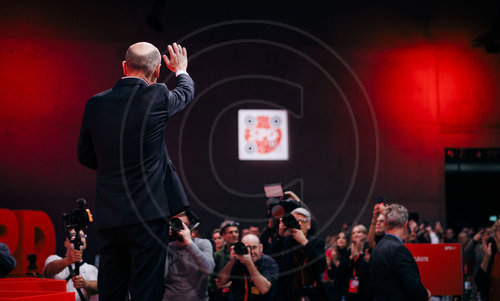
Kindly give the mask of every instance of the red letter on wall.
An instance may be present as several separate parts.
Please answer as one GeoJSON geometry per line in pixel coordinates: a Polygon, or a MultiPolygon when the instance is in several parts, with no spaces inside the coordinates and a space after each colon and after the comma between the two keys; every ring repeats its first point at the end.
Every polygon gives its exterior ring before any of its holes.
{"type": "Polygon", "coordinates": [[[55,245],[56,241],[54,227],[50,218],[44,211],[24,210],[14,210],[0,209],[0,241],[6,243],[16,259],[17,263],[17,267],[10,275],[25,275],[28,264],[26,257],[29,254],[37,254],[37,267],[42,274],[45,260],[48,256],[55,253],[55,245]]]}

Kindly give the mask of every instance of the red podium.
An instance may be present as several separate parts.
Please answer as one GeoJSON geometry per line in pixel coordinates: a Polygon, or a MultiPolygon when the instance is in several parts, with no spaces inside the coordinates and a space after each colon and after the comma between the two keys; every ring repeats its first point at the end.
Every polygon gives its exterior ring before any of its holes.
{"type": "Polygon", "coordinates": [[[59,280],[36,278],[4,278],[0,280],[0,301],[14,301],[12,300],[21,301],[47,301],[51,300],[56,301],[74,301],[75,297],[74,293],[70,292],[66,292],[66,282],[63,280],[59,280]]]}

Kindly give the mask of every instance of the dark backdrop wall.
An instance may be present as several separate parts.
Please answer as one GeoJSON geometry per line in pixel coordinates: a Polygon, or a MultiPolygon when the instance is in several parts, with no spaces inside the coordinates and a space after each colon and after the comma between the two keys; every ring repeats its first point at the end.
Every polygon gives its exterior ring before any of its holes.
{"type": "MultiPolygon", "coordinates": [[[[444,181],[444,147],[500,147],[500,55],[487,53],[483,47],[472,48],[472,40],[491,29],[500,11],[498,3],[490,1],[480,5],[434,4],[430,1],[390,1],[385,4],[353,4],[313,1],[306,4],[262,1],[216,1],[172,3],[168,1],[87,1],[17,2],[1,3],[0,16],[0,142],[1,207],[11,209],[35,209],[47,212],[56,226],[59,253],[63,252],[61,214],[75,207],[77,198],[85,196],[91,209],[95,207],[95,173],[77,163],[76,146],[85,102],[92,95],[111,87],[121,77],[121,64],[126,48],[133,42],[146,40],[162,49],[176,40],[188,48],[190,59],[188,70],[196,82],[197,97],[188,110],[169,121],[167,127],[167,145],[194,207],[203,220],[202,232],[208,232],[228,216],[246,224],[265,224],[265,201],[262,184],[280,182],[303,198],[319,222],[321,235],[337,232],[344,221],[359,221],[368,225],[372,207],[378,196],[385,196],[389,202],[399,202],[429,221],[445,220],[444,181]],[[285,162],[241,162],[237,155],[237,110],[243,108],[285,108],[289,110],[290,160],[285,162]]],[[[96,254],[95,231],[91,225],[89,258],[96,254]]],[[[175,84],[165,67],[160,77],[172,88],[175,84]]]]}

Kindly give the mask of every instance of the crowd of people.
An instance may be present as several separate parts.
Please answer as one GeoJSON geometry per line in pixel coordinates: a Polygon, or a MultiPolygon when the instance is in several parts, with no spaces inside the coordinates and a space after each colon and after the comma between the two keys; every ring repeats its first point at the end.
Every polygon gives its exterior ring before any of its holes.
{"type": "MultiPolygon", "coordinates": [[[[459,242],[463,249],[465,300],[500,300],[500,254],[496,246],[500,241],[500,221],[491,228],[480,229],[462,228],[456,236],[453,228],[445,229],[437,222],[435,226],[410,218],[407,208],[397,204],[375,204],[369,227],[356,223],[345,223],[338,233],[323,238],[311,213],[292,192],[285,192],[287,202],[276,201],[268,202],[268,225],[261,229],[257,224],[244,229],[238,222],[226,220],[205,239],[198,234],[198,221],[192,212],[178,175],[168,155],[165,143],[165,124],[173,116],[194,100],[194,83],[187,71],[187,49],[175,43],[168,46],[168,55],[161,55],[156,46],[141,41],[130,46],[122,63],[124,77],[118,80],[113,88],[91,97],[86,104],[78,146],[78,160],[85,166],[97,170],[96,191],[96,210],[101,218],[95,219],[100,241],[98,268],[81,263],[86,242],[84,233],[71,233],[70,237],[81,238],[83,248],[75,248],[69,239],[65,241],[66,257],[51,256],[46,260],[43,275],[51,278],[66,279],[68,290],[76,291],[75,300],[86,300],[90,297],[103,300],[251,301],[258,300],[296,301],[357,300],[427,300],[436,297],[422,284],[417,264],[404,243],[420,243],[459,242]],[[172,91],[158,81],[162,57],[166,67],[176,75],[176,86],[172,91]]],[[[12,269],[13,260],[4,260],[1,265],[12,269]]]]}
{"type": "MultiPolygon", "coordinates": [[[[386,281],[388,277],[374,276],[382,270],[381,253],[374,261],[373,254],[381,251],[375,247],[387,237],[399,237],[399,241],[404,244],[423,243],[458,243],[462,246],[464,291],[463,300],[497,300],[500,262],[495,265],[495,260],[499,260],[495,245],[500,241],[500,221],[490,227],[475,229],[471,227],[463,227],[455,235],[455,229],[451,227],[444,229],[439,221],[432,226],[427,222],[418,223],[415,219],[409,219],[406,211],[406,222],[399,225],[399,235],[389,235],[395,227],[392,219],[389,231],[387,221],[388,205],[380,203],[374,206],[372,218],[368,228],[364,224],[345,222],[338,233],[321,238],[314,235],[315,223],[309,211],[302,207],[292,211],[291,215],[300,223],[300,229],[288,229],[281,220],[277,222],[270,219],[268,226],[260,229],[255,224],[248,228],[240,228],[239,224],[233,221],[224,221],[219,228],[213,230],[211,238],[216,265],[211,277],[209,289],[210,300],[261,300],[231,297],[232,288],[230,278],[227,274],[235,259],[240,259],[232,250],[241,237],[260,237],[260,254],[269,255],[277,262],[279,273],[277,280],[272,275],[268,279],[275,286],[274,297],[262,298],[264,300],[376,300],[377,288],[382,286],[378,281],[386,281]],[[222,282],[218,276],[224,274],[222,282]]],[[[389,291],[394,298],[387,297],[379,300],[462,300],[460,296],[435,296],[421,285],[413,290],[413,296],[408,296],[408,291],[402,291],[399,297],[394,297],[396,290],[393,285],[389,291]]],[[[405,270],[403,265],[404,274],[398,281],[414,273],[409,282],[420,278],[414,259],[408,259],[407,265],[414,265],[413,270],[405,270]]],[[[387,264],[396,265],[398,254],[387,259],[387,264]]],[[[404,255],[411,256],[409,252],[403,251],[404,255]]],[[[384,254],[391,254],[387,249],[384,254]]]]}
{"type": "MultiPolygon", "coordinates": [[[[261,229],[257,224],[244,229],[237,221],[224,220],[219,228],[212,230],[210,238],[201,238],[191,220],[184,212],[175,216],[181,225],[177,230],[171,228],[165,268],[163,300],[203,301],[248,300],[320,300],[494,300],[498,300],[500,287],[500,254],[496,246],[500,241],[500,220],[491,227],[475,229],[463,226],[457,235],[452,227],[444,229],[438,221],[432,227],[426,222],[419,224],[415,220],[409,219],[407,209],[397,204],[389,205],[380,203],[374,206],[372,219],[368,228],[360,223],[344,223],[338,233],[321,238],[315,235],[316,223],[308,209],[300,206],[287,213],[297,223],[291,225],[284,220],[287,214],[280,218],[269,217],[269,224],[261,229]],[[458,243],[462,246],[464,291],[463,299],[459,296],[434,296],[422,284],[415,261],[403,243],[458,243]]],[[[76,251],[67,237],[64,243],[66,250],[64,258],[54,255],[47,258],[43,271],[43,277],[67,280],[67,291],[74,291],[76,300],[98,300],[97,268],[81,261],[86,245],[85,234],[81,232],[82,248],[76,251]],[[75,274],[75,265],[79,263],[80,274],[75,274]]]]}

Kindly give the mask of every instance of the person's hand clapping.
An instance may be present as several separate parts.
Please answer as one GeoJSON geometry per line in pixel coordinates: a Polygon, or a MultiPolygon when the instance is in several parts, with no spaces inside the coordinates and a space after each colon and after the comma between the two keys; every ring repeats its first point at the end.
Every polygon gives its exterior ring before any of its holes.
{"type": "Polygon", "coordinates": [[[187,51],[185,47],[182,47],[176,43],[171,44],[173,45],[168,45],[168,50],[170,58],[166,55],[163,55],[163,58],[168,69],[169,69],[173,72],[182,71],[186,71],[188,63],[187,55],[187,51]]]}

